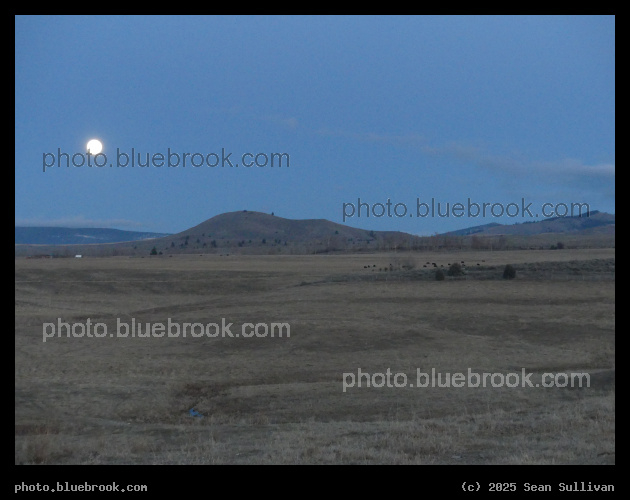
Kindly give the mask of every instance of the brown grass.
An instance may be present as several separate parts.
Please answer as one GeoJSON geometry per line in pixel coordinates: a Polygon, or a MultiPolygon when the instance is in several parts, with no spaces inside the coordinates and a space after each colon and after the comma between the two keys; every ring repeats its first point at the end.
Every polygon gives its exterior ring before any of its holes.
{"type": "Polygon", "coordinates": [[[15,462],[19,464],[200,464],[204,463],[513,464],[573,464],[614,463],[615,427],[614,355],[615,325],[614,249],[584,250],[297,256],[180,256],[151,259],[130,258],[15,260],[15,462]],[[343,374],[360,370],[367,372],[405,373],[415,383],[417,370],[448,372],[533,372],[532,382],[540,382],[543,372],[590,372],[592,388],[351,388],[342,393],[343,374]],[[238,332],[241,323],[289,322],[291,338],[78,338],[54,337],[42,343],[42,324],[59,319],[67,323],[103,322],[115,335],[117,320],[147,322],[233,323],[232,332],[238,332]],[[421,267],[428,261],[443,265],[464,260],[469,273],[463,278],[434,281],[435,270],[421,267]],[[515,280],[502,280],[503,269],[509,262],[517,271],[515,280]],[[204,419],[188,415],[191,407],[204,415],[204,419]]]}

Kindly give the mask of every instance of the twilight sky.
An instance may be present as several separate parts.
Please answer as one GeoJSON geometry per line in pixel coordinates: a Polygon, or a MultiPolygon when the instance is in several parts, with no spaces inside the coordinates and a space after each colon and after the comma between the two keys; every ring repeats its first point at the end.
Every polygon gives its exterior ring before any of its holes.
{"type": "Polygon", "coordinates": [[[547,215],[560,215],[574,203],[588,203],[591,209],[615,213],[615,16],[234,16],[16,16],[15,27],[15,225],[50,225],[180,232],[220,213],[248,209],[293,219],[325,219],[366,229],[403,231],[423,235],[492,222],[508,223],[533,221],[545,202],[547,215]],[[507,208],[510,217],[480,216],[468,216],[468,203],[492,203],[495,216],[507,208]],[[86,142],[95,137],[104,143],[104,156],[89,159],[105,166],[87,166],[86,142]],[[281,166],[244,166],[252,162],[270,162],[273,153],[284,154],[281,166]],[[418,200],[434,204],[436,213],[418,218],[418,200]],[[119,167],[132,152],[148,167],[119,167]],[[168,149],[180,157],[179,167],[168,167],[168,149]],[[183,153],[189,153],[185,168],[181,167],[183,153]],[[464,211],[452,209],[460,202],[464,211]]]}

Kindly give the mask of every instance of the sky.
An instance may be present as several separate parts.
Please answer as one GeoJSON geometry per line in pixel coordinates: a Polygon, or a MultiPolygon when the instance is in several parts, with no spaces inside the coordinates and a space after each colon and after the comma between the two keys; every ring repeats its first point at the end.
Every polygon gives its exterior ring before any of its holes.
{"type": "Polygon", "coordinates": [[[615,213],[615,16],[15,16],[15,225],[112,228],[171,233],[183,231],[221,213],[249,209],[292,219],[326,219],[354,227],[426,235],[494,222],[513,225],[553,216],[570,215],[572,204],[586,203],[590,209],[615,213]],[[94,137],[103,143],[102,155],[88,157],[86,143],[94,137]]]}

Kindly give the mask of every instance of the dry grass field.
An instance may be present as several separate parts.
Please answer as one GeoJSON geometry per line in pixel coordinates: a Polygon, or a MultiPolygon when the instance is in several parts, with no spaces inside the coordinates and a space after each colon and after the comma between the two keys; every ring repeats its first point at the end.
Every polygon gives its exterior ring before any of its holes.
{"type": "Polygon", "coordinates": [[[15,464],[611,464],[615,462],[615,249],[581,250],[294,256],[245,256],[189,255],[145,258],[15,259],[15,464]],[[432,368],[441,373],[531,373],[531,383],[540,384],[544,373],[588,372],[591,387],[417,387],[417,370],[430,373],[432,368]],[[117,337],[117,322],[151,324],[169,322],[176,323],[232,323],[233,337],[117,337]],[[62,323],[86,325],[105,324],[105,337],[54,336],[43,341],[44,323],[62,323]],[[289,323],[291,337],[242,337],[242,323],[289,323]],[[469,274],[436,282],[433,261],[439,267],[463,261],[469,274]],[[388,369],[399,386],[404,373],[412,387],[379,386],[388,369]],[[501,277],[506,263],[515,266],[516,278],[508,281],[501,277]],[[368,374],[360,387],[349,383],[360,371],[368,374]]]}

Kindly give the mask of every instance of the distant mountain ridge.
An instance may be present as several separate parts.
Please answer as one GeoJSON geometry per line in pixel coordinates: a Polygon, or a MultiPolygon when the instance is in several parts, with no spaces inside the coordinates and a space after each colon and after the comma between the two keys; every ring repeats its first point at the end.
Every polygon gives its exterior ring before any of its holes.
{"type": "Polygon", "coordinates": [[[219,214],[193,227],[176,234],[145,233],[106,229],[65,229],[59,232],[60,228],[16,228],[15,256],[22,256],[46,254],[65,257],[77,254],[96,256],[135,256],[193,254],[248,254],[257,255],[294,254],[298,255],[334,252],[365,252],[401,250],[484,248],[544,248],[561,241],[572,247],[614,247],[615,235],[615,215],[592,211],[589,217],[560,217],[541,221],[507,225],[492,223],[430,236],[419,236],[397,231],[379,231],[356,228],[324,219],[291,219],[260,212],[243,210],[219,214]],[[46,239],[37,240],[31,235],[30,244],[25,244],[24,230],[50,231],[46,239]]]}
{"type": "Polygon", "coordinates": [[[129,231],[107,228],[79,228],[15,226],[15,244],[57,245],[84,244],[115,243],[129,241],[135,241],[168,236],[170,233],[161,233],[129,231]]]}
{"type": "Polygon", "coordinates": [[[527,221],[516,224],[505,224],[491,223],[483,225],[470,227],[465,229],[444,233],[447,235],[462,236],[473,235],[481,236],[500,235],[527,236],[548,233],[570,233],[579,231],[594,232],[614,232],[615,224],[615,215],[594,210],[590,212],[588,217],[584,215],[580,216],[555,217],[537,221],[527,221]]]}

